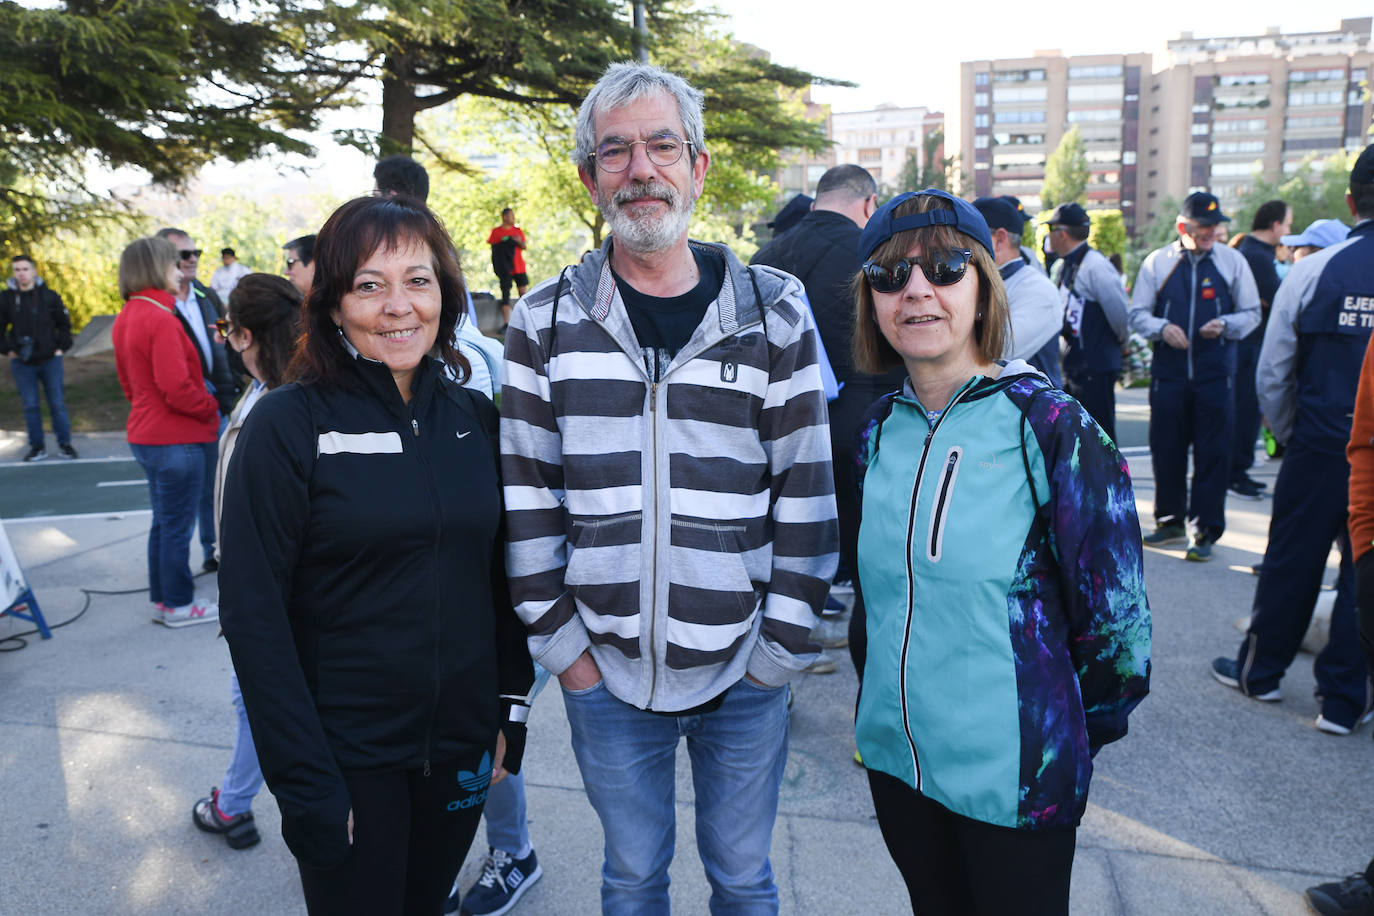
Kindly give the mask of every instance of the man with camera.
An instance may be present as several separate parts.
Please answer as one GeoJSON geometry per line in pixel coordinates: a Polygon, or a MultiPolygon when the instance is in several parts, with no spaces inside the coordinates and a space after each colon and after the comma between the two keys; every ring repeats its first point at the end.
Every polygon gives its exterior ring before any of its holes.
{"type": "Polygon", "coordinates": [[[71,444],[71,431],[63,394],[64,379],[62,355],[72,344],[70,320],[62,298],[41,280],[31,257],[21,253],[12,258],[13,277],[0,295],[0,345],[8,357],[24,409],[29,447],[23,460],[27,463],[47,458],[39,397],[40,383],[46,397],[60,454],[72,460],[78,456],[71,444]]]}

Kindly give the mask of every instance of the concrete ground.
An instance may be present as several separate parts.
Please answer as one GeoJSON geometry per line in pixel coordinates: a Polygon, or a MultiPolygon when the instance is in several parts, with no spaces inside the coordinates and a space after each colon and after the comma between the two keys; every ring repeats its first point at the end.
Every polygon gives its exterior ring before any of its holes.
{"type": "MultiPolygon", "coordinates": [[[[294,862],[280,840],[277,808],[265,791],[254,807],[264,842],[239,852],[191,826],[190,805],[222,777],[232,734],[228,652],[212,626],[170,630],[149,624],[144,586],[147,513],[134,510],[82,517],[6,518],[4,525],[51,625],[74,619],[46,642],[30,636],[26,648],[0,656],[0,827],[6,862],[0,888],[0,914],[303,914],[294,862]]],[[[1264,549],[1270,501],[1228,503],[1228,531],[1210,565],[1185,563],[1180,552],[1147,552],[1146,567],[1155,638],[1152,692],[1132,717],[1130,735],[1098,755],[1089,811],[1079,834],[1071,903],[1074,914],[1303,914],[1302,888],[1361,868],[1374,852],[1374,807],[1369,730],[1341,739],[1316,732],[1311,656],[1301,655],[1284,680],[1282,704],[1258,704],[1216,684],[1207,673],[1212,657],[1233,653],[1240,638],[1233,621],[1249,609],[1256,580],[1247,571],[1264,549]]],[[[796,686],[790,752],[772,853],[784,914],[895,914],[910,911],[902,882],[884,851],[861,770],[852,763],[853,668],[841,649],[837,674],[805,676],[796,686]]],[[[534,707],[526,765],[531,831],[545,874],[513,912],[530,916],[597,913],[602,834],[579,781],[561,698],[550,688],[534,707]]],[[[694,847],[690,782],[684,753],[678,763],[678,855],[671,874],[674,911],[704,914],[709,892],[694,847]]],[[[1149,525],[1152,487],[1148,457],[1136,453],[1130,460],[1142,519],[1149,525]]],[[[77,438],[83,457],[125,457],[121,435],[77,438]]],[[[0,466],[15,460],[14,436],[0,435],[0,466]]],[[[0,617],[0,639],[30,628],[20,620],[0,617]]],[[[481,837],[463,870],[465,886],[476,879],[481,837]]],[[[1278,465],[1261,462],[1254,475],[1272,486],[1278,465]]],[[[216,583],[207,575],[198,586],[213,595],[216,583]]]]}

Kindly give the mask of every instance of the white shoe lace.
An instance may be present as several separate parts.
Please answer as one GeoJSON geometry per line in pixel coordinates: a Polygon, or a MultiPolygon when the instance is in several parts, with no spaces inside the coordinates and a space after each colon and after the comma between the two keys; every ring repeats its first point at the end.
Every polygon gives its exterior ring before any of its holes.
{"type": "Polygon", "coordinates": [[[501,870],[514,861],[508,853],[501,849],[493,849],[484,865],[483,873],[478,883],[481,886],[489,888],[496,886],[504,887],[504,880],[501,870]]]}

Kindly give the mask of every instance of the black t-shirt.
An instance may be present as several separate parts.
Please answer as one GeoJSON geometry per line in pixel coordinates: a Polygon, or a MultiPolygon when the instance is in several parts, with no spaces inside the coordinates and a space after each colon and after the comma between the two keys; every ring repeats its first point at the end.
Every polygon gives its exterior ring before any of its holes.
{"type": "Polygon", "coordinates": [[[625,305],[645,361],[646,368],[652,381],[659,381],[678,352],[689,340],[700,323],[708,307],[718,296],[724,280],[725,259],[692,246],[691,250],[699,272],[699,280],[695,287],[682,295],[671,297],[654,297],[639,292],[612,271],[618,289],[625,305]]]}

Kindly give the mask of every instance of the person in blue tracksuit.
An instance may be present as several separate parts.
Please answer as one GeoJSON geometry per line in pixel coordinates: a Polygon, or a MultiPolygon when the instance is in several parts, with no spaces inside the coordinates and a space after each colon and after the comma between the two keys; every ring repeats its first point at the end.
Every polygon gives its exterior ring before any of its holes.
{"type": "Polygon", "coordinates": [[[1066,914],[1077,825],[1085,809],[1094,753],[1126,733],[1128,715],[1148,691],[1151,630],[1134,498],[1125,462],[1110,439],[1080,404],[1022,361],[1001,362],[1010,321],[988,224],[974,207],[941,191],[902,194],[875,213],[861,237],[855,337],[855,365],[873,374],[901,366],[909,373],[902,390],[877,400],[860,426],[857,460],[862,508],[858,551],[860,580],[866,597],[868,649],[856,719],[856,738],[885,842],[908,887],[913,907],[926,914],[1066,914]]]}
{"type": "Polygon", "coordinates": [[[1213,545],[1225,531],[1224,507],[1229,477],[1234,421],[1234,380],[1236,369],[1236,342],[1246,337],[1260,322],[1260,305],[1254,278],[1242,254],[1216,242],[1218,225],[1228,221],[1215,195],[1197,191],[1184,199],[1176,226],[1180,239],[1147,255],[1136,278],[1129,315],[1131,330],[1154,342],[1150,392],[1150,446],[1155,479],[1155,531],[1143,539],[1148,546],[1161,547],[1187,542],[1187,522],[1195,528],[1185,557],[1195,561],[1210,561],[1213,545]],[[1188,447],[1192,447],[1194,469],[1190,500],[1187,485],[1188,447]]]}
{"type": "Polygon", "coordinates": [[[1230,490],[1243,498],[1260,499],[1266,485],[1250,477],[1248,472],[1253,465],[1256,440],[1260,430],[1260,415],[1255,386],[1255,370],[1268,316],[1280,283],[1275,260],[1277,243],[1291,230],[1293,210],[1284,200],[1270,200],[1258,207],[1252,222],[1251,231],[1234,246],[1246,259],[1255,280],[1261,304],[1262,320],[1259,327],[1237,343],[1237,359],[1234,436],[1229,481],[1230,490]]]}
{"type": "Polygon", "coordinates": [[[1361,367],[1374,323],[1374,148],[1371,144],[1358,159],[1350,180],[1349,205],[1358,222],[1348,238],[1300,260],[1287,275],[1276,296],[1260,355],[1256,381],[1260,404],[1275,439],[1287,445],[1276,485],[1267,546],[1256,592],[1250,626],[1235,656],[1215,659],[1211,671],[1218,680],[1258,700],[1278,701],[1280,680],[1294,659],[1309,625],[1333,539],[1338,543],[1341,559],[1328,643],[1315,661],[1316,689],[1321,709],[1315,727],[1330,734],[1347,735],[1365,721],[1374,705],[1367,668],[1356,633],[1355,572],[1347,524],[1349,466],[1346,456],[1361,367]]]}
{"type": "Polygon", "coordinates": [[[1087,212],[1077,203],[1066,203],[1055,208],[1044,220],[1051,230],[1047,241],[1058,257],[1053,275],[1060,289],[1063,305],[1063,336],[1066,343],[1062,357],[1063,387],[1085,406],[1096,422],[1115,440],[1115,388],[1122,366],[1122,349],[1128,341],[1127,318],[1128,304],[1119,273],[1105,256],[1089,246],[1090,221],[1087,212]]]}

